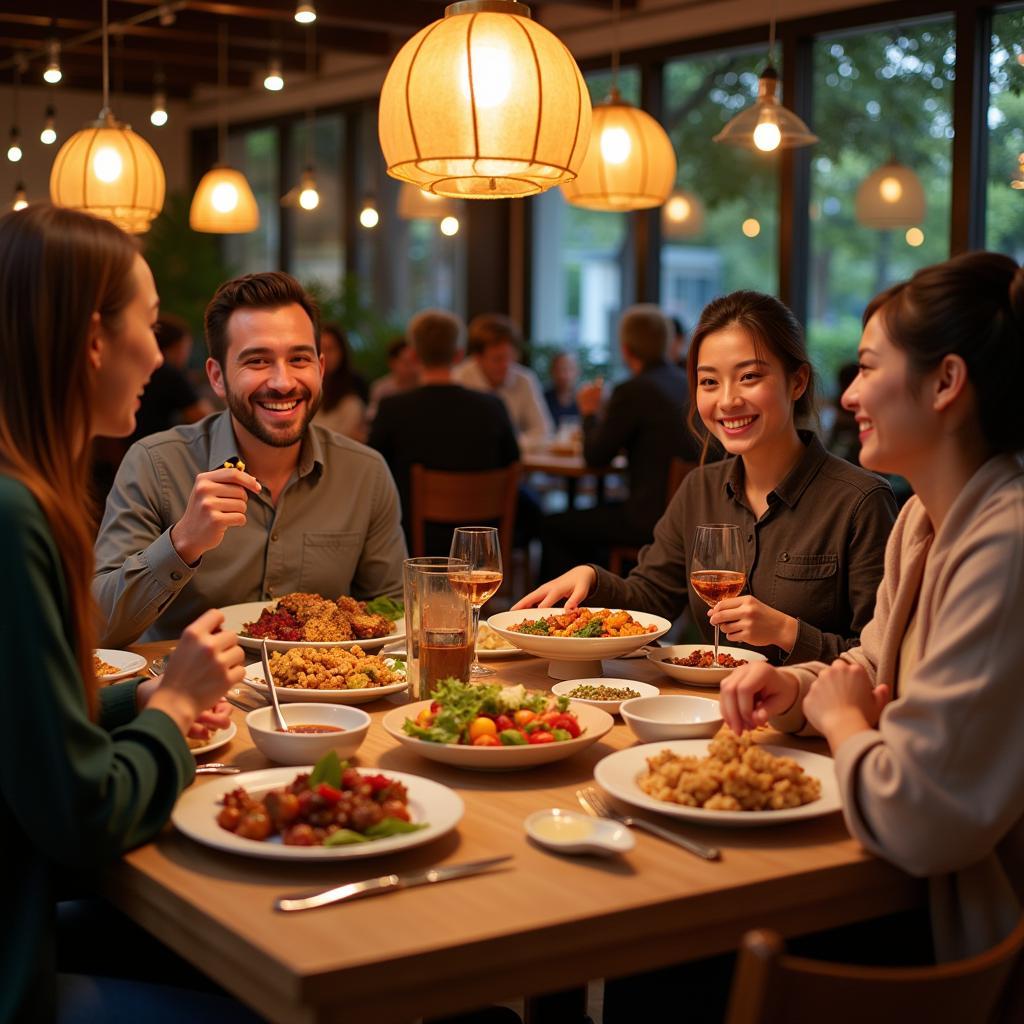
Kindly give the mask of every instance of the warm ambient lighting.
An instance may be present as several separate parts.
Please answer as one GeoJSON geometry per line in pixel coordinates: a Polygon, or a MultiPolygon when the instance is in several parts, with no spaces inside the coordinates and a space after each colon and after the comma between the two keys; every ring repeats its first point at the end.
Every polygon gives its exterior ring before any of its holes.
{"type": "Polygon", "coordinates": [[[1017,177],[1011,180],[1010,184],[1012,188],[1019,190],[1024,190],[1024,151],[1018,157],[1018,166],[1017,177]]]}
{"type": "Polygon", "coordinates": [[[446,216],[440,222],[439,229],[443,235],[451,237],[457,234],[460,226],[458,218],[451,216],[446,216]]]}
{"type": "Polygon", "coordinates": [[[192,201],[189,217],[190,227],[195,231],[226,234],[251,232],[258,228],[260,219],[257,203],[247,180],[241,171],[219,164],[206,173],[201,180],[192,201]]]}
{"type": "Polygon", "coordinates": [[[50,195],[55,205],[78,209],[113,222],[126,231],[137,233],[146,231],[163,206],[165,191],[165,175],[159,159],[150,145],[127,125],[116,120],[107,110],[102,118],[71,136],[57,153],[50,175],[50,195]]]}
{"type": "Polygon", "coordinates": [[[923,244],[925,236],[922,230],[916,227],[912,227],[907,230],[905,237],[907,244],[913,247],[917,247],[923,244]]]}
{"type": "Polygon", "coordinates": [[[47,65],[43,73],[43,78],[46,83],[51,84],[58,84],[62,79],[62,73],[60,65],[60,45],[59,41],[55,39],[51,39],[47,45],[47,65]]]}
{"type": "Polygon", "coordinates": [[[51,105],[47,105],[44,126],[40,133],[40,141],[45,145],[51,145],[55,143],[57,139],[57,134],[55,124],[55,108],[51,105]]]}
{"type": "Polygon", "coordinates": [[[270,62],[267,73],[264,79],[263,84],[266,89],[270,91],[281,91],[284,87],[284,80],[280,60],[274,57],[270,62]]]}
{"type": "Polygon", "coordinates": [[[302,174],[299,186],[298,203],[301,208],[308,211],[315,209],[319,206],[320,198],[312,168],[307,168],[302,174]]]}
{"type": "Polygon", "coordinates": [[[467,0],[447,6],[444,17],[421,30],[403,46],[390,67],[381,91],[378,124],[380,141],[389,174],[434,193],[455,198],[507,198],[536,194],[573,179],[581,165],[590,136],[591,107],[587,90],[576,63],[560,39],[532,20],[529,8],[515,0],[467,0]]]}
{"type": "Polygon", "coordinates": [[[856,194],[855,211],[858,222],[867,228],[888,229],[912,227],[924,222],[926,205],[923,187],[919,178],[911,168],[891,160],[877,169],[862,182],[856,194]]]}
{"type": "Polygon", "coordinates": [[[157,90],[154,94],[153,107],[150,117],[151,123],[157,127],[161,127],[167,124],[168,118],[166,96],[163,90],[157,90]]]}
{"type": "Polygon", "coordinates": [[[298,3],[294,15],[294,20],[301,24],[310,24],[316,21],[317,16],[315,8],[312,3],[298,3]]]}
{"type": "Polygon", "coordinates": [[[622,100],[614,87],[609,98],[593,108],[591,143],[575,180],[561,186],[568,203],[592,210],[617,211],[637,210],[659,206],[668,198],[676,178],[677,163],[672,143],[661,125],[646,112],[622,100]]]}
{"type": "Polygon", "coordinates": [[[9,146],[7,152],[7,159],[11,162],[17,163],[22,159],[23,153],[20,142],[20,134],[16,126],[12,126],[9,137],[9,146]]]}
{"type": "Polygon", "coordinates": [[[684,190],[675,190],[662,208],[662,232],[666,239],[672,240],[699,236],[704,230],[704,205],[695,194],[684,190]]]}
{"type": "Polygon", "coordinates": [[[373,229],[379,224],[380,216],[373,199],[366,199],[360,212],[359,219],[361,226],[367,229],[373,229]]]}
{"type": "Polygon", "coordinates": [[[743,234],[749,238],[755,238],[760,234],[761,226],[758,220],[754,218],[749,218],[743,221],[742,228],[743,234]]]}
{"type": "Polygon", "coordinates": [[[26,208],[28,204],[25,188],[22,182],[18,182],[15,189],[15,193],[12,205],[13,211],[18,211],[26,208]]]}
{"type": "Polygon", "coordinates": [[[441,220],[445,217],[451,215],[455,205],[452,200],[421,189],[411,183],[403,182],[399,190],[397,209],[398,216],[405,220],[441,220]]]}
{"type": "Polygon", "coordinates": [[[781,104],[778,98],[778,73],[770,63],[760,75],[757,101],[733,117],[713,139],[717,142],[767,152],[804,146],[817,142],[818,138],[797,115],[781,104]]]}

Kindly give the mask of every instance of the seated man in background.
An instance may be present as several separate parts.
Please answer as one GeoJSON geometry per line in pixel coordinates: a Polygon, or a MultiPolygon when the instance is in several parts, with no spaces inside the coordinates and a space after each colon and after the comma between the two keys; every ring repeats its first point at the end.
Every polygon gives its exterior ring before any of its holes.
{"type": "Polygon", "coordinates": [[[522,349],[522,337],[518,327],[510,318],[500,314],[480,314],[469,323],[467,359],[453,370],[453,379],[468,388],[496,395],[504,402],[521,448],[525,449],[539,445],[551,437],[553,426],[536,374],[518,362],[522,349]]]}
{"type": "Polygon", "coordinates": [[[398,336],[387,345],[387,357],[388,373],[371,383],[368,417],[371,421],[375,416],[380,403],[384,398],[409,391],[417,387],[420,382],[420,365],[414,349],[404,337],[398,336]]]}
{"type": "Polygon", "coordinates": [[[544,396],[556,430],[560,428],[564,419],[575,420],[579,418],[579,412],[576,400],[576,390],[579,374],[579,369],[575,356],[570,352],[559,352],[552,359],[550,365],[551,386],[544,391],[544,396]]]}
{"type": "Polygon", "coordinates": [[[104,619],[100,631],[103,645],[119,647],[134,641],[170,639],[207,608],[273,598],[298,589],[333,598],[347,593],[358,598],[402,594],[405,547],[395,486],[381,457],[363,445],[309,423],[320,401],[324,363],[319,351],[320,314],[312,298],[286,273],[272,272],[244,276],[220,286],[206,311],[207,373],[215,394],[228,404],[224,413],[145,438],[132,446],[122,463],[109,496],[95,549],[96,567],[93,590],[104,619]]]}
{"type": "Polygon", "coordinates": [[[606,466],[622,451],[628,458],[629,497],[624,501],[548,517],[544,522],[542,579],[554,578],[572,566],[593,559],[593,548],[614,545],[641,546],[650,542],[654,526],[666,507],[669,470],[673,457],[696,462],[699,457],[699,449],[686,424],[688,408],[688,385],[685,373],[666,361],[670,329],[668,321],[656,305],[631,306],[623,315],[619,328],[621,353],[632,377],[615,387],[605,409],[601,411],[602,385],[592,384],[579,389],[577,400],[583,421],[585,459],[588,466],[606,466]]]}
{"type": "MultiPolygon", "coordinates": [[[[369,444],[384,456],[394,476],[400,495],[406,532],[410,527],[410,467],[416,463],[435,470],[459,471],[494,470],[518,461],[519,449],[506,408],[495,396],[478,393],[453,382],[452,368],[458,356],[464,331],[460,318],[441,310],[424,310],[411,319],[406,333],[421,366],[421,387],[383,399],[370,431],[369,444]]],[[[451,528],[428,524],[425,540],[428,555],[448,555],[451,541],[451,528]]]]}

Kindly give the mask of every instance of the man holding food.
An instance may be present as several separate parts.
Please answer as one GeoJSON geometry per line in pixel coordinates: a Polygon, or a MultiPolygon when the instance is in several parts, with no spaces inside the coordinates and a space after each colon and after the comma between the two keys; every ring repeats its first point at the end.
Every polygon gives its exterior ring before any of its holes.
{"type": "Polygon", "coordinates": [[[369,448],[310,423],[320,402],[323,359],[319,351],[319,310],[295,278],[276,271],[240,277],[221,286],[206,310],[207,372],[212,388],[229,408],[196,423],[155,434],[134,444],[123,461],[109,496],[96,545],[95,596],[103,614],[102,643],[112,646],[177,637],[186,624],[207,608],[275,598],[294,591],[361,598],[401,595],[405,549],[397,492],[384,460],[369,448]]]}

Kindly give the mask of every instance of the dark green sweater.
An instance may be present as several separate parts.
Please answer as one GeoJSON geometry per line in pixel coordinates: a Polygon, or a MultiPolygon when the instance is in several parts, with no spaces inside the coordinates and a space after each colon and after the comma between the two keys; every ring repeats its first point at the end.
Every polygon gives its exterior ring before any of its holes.
{"type": "Polygon", "coordinates": [[[126,850],[151,838],[166,821],[180,792],[193,778],[195,761],[172,719],[157,710],[136,711],[136,680],[100,690],[99,722],[91,722],[73,652],[66,583],[58,551],[38,503],[23,485],[0,474],[0,744],[0,848],[3,852],[3,925],[0,929],[0,1021],[44,1021],[54,1016],[54,953],[55,901],[72,877],[99,869],[126,850]]]}

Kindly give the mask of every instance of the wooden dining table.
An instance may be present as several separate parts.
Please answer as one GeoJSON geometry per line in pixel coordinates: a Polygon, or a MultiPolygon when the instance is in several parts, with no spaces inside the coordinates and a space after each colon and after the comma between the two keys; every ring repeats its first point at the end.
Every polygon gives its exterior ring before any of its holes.
{"type": "MultiPolygon", "coordinates": [[[[107,878],[106,894],[122,911],[272,1022],[406,1021],[579,986],[590,979],[630,974],[735,949],[746,929],[766,925],[790,937],[924,905],[924,884],[867,853],[850,837],[838,812],[807,821],[757,828],[703,827],[656,815],[662,825],[721,847],[722,860],[710,863],[640,831],[632,852],[611,859],[553,854],[531,843],[522,824],[531,812],[548,807],[576,808],[576,789],[591,782],[598,760],[637,741],[620,719],[602,739],[570,759],[529,770],[498,772],[464,770],[423,759],[386,734],[379,721],[405,699],[402,694],[363,706],[374,720],[353,762],[356,767],[407,772],[431,778],[455,790],[465,802],[465,815],[455,831],[422,847],[377,858],[309,864],[248,858],[202,846],[168,826],[156,839],[124,856],[107,878]],[[275,897],[382,875],[511,854],[507,869],[303,913],[283,914],[272,909],[275,897]]],[[[546,662],[525,655],[491,661],[499,682],[545,691],[551,685],[546,662]]],[[[605,661],[605,676],[653,682],[665,693],[715,694],[677,685],[645,658],[605,661]]],[[[206,756],[251,770],[271,764],[253,747],[241,712],[235,711],[238,732],[230,744],[206,756]]],[[[825,753],[822,740],[775,736],[770,741],[825,753]]],[[[172,645],[146,644],[132,648],[152,659],[163,656],[172,645]]]]}
{"type": "Polygon", "coordinates": [[[607,465],[591,466],[586,463],[581,448],[548,444],[537,448],[523,450],[520,461],[524,473],[541,473],[560,478],[565,482],[569,507],[575,507],[578,484],[581,479],[594,476],[597,504],[603,503],[606,477],[614,474],[627,472],[628,466],[626,458],[620,454],[607,465]]]}

